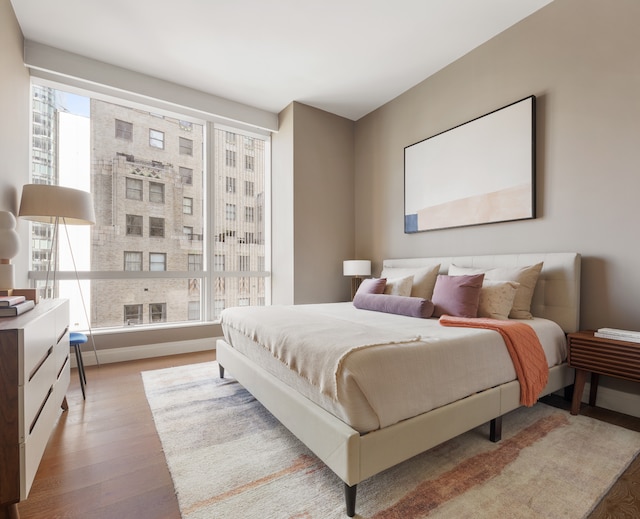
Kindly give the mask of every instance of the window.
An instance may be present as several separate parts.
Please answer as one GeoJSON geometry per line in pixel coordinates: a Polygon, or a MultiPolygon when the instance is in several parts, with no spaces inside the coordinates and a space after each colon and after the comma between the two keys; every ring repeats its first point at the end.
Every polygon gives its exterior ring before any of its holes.
{"type": "Polygon", "coordinates": [[[202,269],[202,255],[200,254],[189,254],[188,259],[188,270],[191,271],[201,271],[202,269]]]}
{"type": "Polygon", "coordinates": [[[126,178],[126,198],[133,200],[143,200],[143,183],[141,179],[126,178]]]}
{"type": "Polygon", "coordinates": [[[149,134],[149,145],[154,148],[164,149],[164,132],[156,130],[150,129],[149,134]]]}
{"type": "Polygon", "coordinates": [[[245,222],[253,222],[254,220],[254,209],[253,207],[245,206],[245,222]]]}
{"type": "Polygon", "coordinates": [[[253,171],[254,169],[254,157],[249,155],[245,155],[245,169],[249,171],[253,171]]]}
{"type": "Polygon", "coordinates": [[[142,304],[138,304],[134,305],[124,305],[124,324],[127,325],[142,324],[142,314],[143,308],[142,304]]]}
{"type": "Polygon", "coordinates": [[[225,160],[226,166],[231,167],[235,167],[236,165],[236,152],[232,150],[226,150],[225,153],[225,160]]]}
{"type": "Polygon", "coordinates": [[[238,301],[238,306],[250,306],[250,299],[248,298],[239,298],[238,301]]]}
{"type": "Polygon", "coordinates": [[[133,137],[133,125],[132,123],[116,119],[115,122],[115,137],[121,139],[132,141],[133,137]]]}
{"type": "Polygon", "coordinates": [[[165,203],[165,187],[163,183],[150,182],[149,187],[149,201],[156,203],[165,203]]]}
{"type": "Polygon", "coordinates": [[[124,271],[142,271],[142,251],[125,251],[124,256],[124,271]]]}
{"type": "Polygon", "coordinates": [[[240,255],[238,259],[239,261],[239,270],[242,271],[250,271],[250,256],[244,255],[240,255]]]}
{"type": "Polygon", "coordinates": [[[200,302],[198,301],[189,301],[188,304],[188,320],[200,320],[201,316],[200,315],[200,302]]]}
{"type": "Polygon", "coordinates": [[[166,253],[149,253],[149,271],[166,271],[166,253]]]}
{"type": "Polygon", "coordinates": [[[193,183],[193,169],[184,167],[179,167],[179,171],[181,179],[182,184],[192,185],[193,183]]]}
{"type": "Polygon", "coordinates": [[[49,259],[55,260],[64,278],[48,291],[48,296],[72,299],[70,321],[84,329],[89,324],[94,329],[212,319],[223,309],[238,305],[239,297],[255,303],[268,294],[269,272],[254,273],[258,257],[269,253],[253,240],[266,233],[262,222],[245,222],[245,206],[254,207],[254,220],[270,199],[268,187],[270,158],[268,139],[242,130],[235,131],[209,120],[184,122],[190,115],[148,108],[139,103],[131,107],[126,100],[73,92],[35,84],[40,80],[34,76],[30,120],[32,149],[31,178],[32,183],[51,183],[92,192],[97,222],[95,226],[78,226],[73,230],[83,233],[73,243],[79,278],[91,297],[87,299],[86,315],[78,298],[77,284],[70,258],[64,252],[52,249],[51,225],[30,224],[30,282],[40,290],[44,287],[49,259]],[[242,268],[252,267],[251,271],[239,272],[238,256],[244,256],[242,268]],[[252,171],[247,171],[245,155],[253,157],[252,171]]]}
{"type": "Polygon", "coordinates": [[[184,155],[193,156],[193,140],[181,137],[179,137],[179,151],[180,155],[184,155]]]}
{"type": "Polygon", "coordinates": [[[149,235],[152,237],[165,237],[165,218],[151,217],[149,219],[149,235]]]}
{"type": "Polygon", "coordinates": [[[166,322],[166,303],[153,303],[149,305],[149,318],[150,322],[154,323],[159,322],[166,322]]]}
{"type": "Polygon", "coordinates": [[[134,215],[126,214],[126,234],[132,236],[142,236],[143,219],[141,215],[134,215]]]}

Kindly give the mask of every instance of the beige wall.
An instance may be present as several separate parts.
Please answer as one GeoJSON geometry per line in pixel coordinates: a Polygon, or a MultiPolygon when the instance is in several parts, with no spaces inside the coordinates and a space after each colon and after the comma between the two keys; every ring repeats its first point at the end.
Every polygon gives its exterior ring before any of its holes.
{"type": "Polygon", "coordinates": [[[353,180],[354,162],[354,122],[294,101],[280,114],[279,132],[273,136],[273,303],[278,304],[293,303],[297,304],[329,302],[349,299],[350,281],[342,276],[342,261],[354,257],[354,184],[353,180]]]}
{"type": "MultiPolygon", "coordinates": [[[[356,254],[376,261],[378,269],[383,258],[520,252],[577,251],[583,255],[581,322],[583,328],[613,327],[640,329],[640,245],[638,225],[640,218],[640,35],[636,25],[640,19],[640,2],[633,0],[557,0],[359,121],[356,127],[356,254]],[[403,147],[532,94],[537,95],[537,219],[406,235],[403,231],[403,147]]],[[[629,385],[627,390],[640,396],[639,385],[629,385]]]]}
{"type": "MultiPolygon", "coordinates": [[[[0,188],[0,210],[10,211],[17,216],[22,185],[28,182],[30,173],[29,164],[29,75],[23,64],[23,37],[9,0],[0,0],[0,115],[0,188]]],[[[27,273],[28,267],[25,254],[26,246],[22,245],[22,254],[13,260],[15,267],[16,284],[27,287],[27,273]]],[[[22,244],[28,243],[28,225],[23,222],[18,222],[17,228],[19,232],[22,244]]]]}

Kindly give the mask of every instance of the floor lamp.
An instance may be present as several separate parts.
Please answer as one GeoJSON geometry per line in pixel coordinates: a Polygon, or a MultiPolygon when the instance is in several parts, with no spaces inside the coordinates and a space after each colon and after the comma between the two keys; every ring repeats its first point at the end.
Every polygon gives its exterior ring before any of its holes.
{"type": "Polygon", "coordinates": [[[99,365],[98,357],[80,281],[77,270],[71,242],[67,228],[68,225],[95,225],[95,217],[93,201],[91,194],[85,191],[55,185],[41,184],[28,184],[23,186],[19,215],[26,220],[54,225],[51,247],[49,254],[45,290],[45,298],[48,291],[49,279],[51,272],[53,276],[53,285],[55,289],[55,281],[56,269],[54,265],[52,270],[53,254],[58,249],[60,224],[64,224],[65,232],[80,294],[82,305],[89,330],[97,365],[99,365]]]}

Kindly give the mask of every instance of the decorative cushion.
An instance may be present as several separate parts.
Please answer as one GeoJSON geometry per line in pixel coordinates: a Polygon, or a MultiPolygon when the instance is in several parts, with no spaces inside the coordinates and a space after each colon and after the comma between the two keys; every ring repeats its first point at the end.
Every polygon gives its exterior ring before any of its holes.
{"type": "Polygon", "coordinates": [[[478,317],[486,317],[495,319],[506,320],[508,319],[519,284],[513,281],[493,281],[485,279],[480,292],[478,310],[478,317]]]}
{"type": "Polygon", "coordinates": [[[381,277],[386,277],[387,279],[404,277],[413,275],[413,284],[411,292],[411,297],[418,297],[427,299],[431,299],[436,279],[440,269],[440,264],[431,266],[415,268],[411,268],[387,267],[382,270],[381,277]]]}
{"type": "Polygon", "coordinates": [[[473,275],[464,275],[458,276],[438,275],[435,285],[432,300],[434,307],[434,316],[448,315],[460,317],[477,317],[480,293],[484,277],[484,274],[477,274],[473,275]]]}
{"type": "Polygon", "coordinates": [[[422,298],[380,294],[356,294],[353,301],[355,307],[361,309],[402,315],[421,318],[428,318],[432,316],[434,308],[433,302],[422,298]]]}
{"type": "Polygon", "coordinates": [[[384,278],[367,278],[362,280],[362,281],[355,294],[382,294],[385,288],[387,280],[384,278]]]}
{"type": "Polygon", "coordinates": [[[384,290],[384,294],[391,295],[404,296],[409,297],[411,294],[413,282],[413,275],[404,277],[391,279],[387,278],[386,285],[384,290]]]}
{"type": "Polygon", "coordinates": [[[517,290],[509,317],[520,319],[533,319],[530,309],[534,291],[541,270],[543,266],[543,261],[534,265],[522,267],[504,267],[485,269],[459,267],[452,264],[449,268],[449,275],[457,275],[462,274],[467,275],[484,272],[487,279],[491,280],[514,281],[520,284],[517,290]]]}

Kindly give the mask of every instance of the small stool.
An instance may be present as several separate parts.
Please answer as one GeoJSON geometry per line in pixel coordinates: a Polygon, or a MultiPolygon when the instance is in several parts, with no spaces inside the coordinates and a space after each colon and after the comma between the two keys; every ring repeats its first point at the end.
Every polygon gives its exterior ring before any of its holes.
{"type": "Polygon", "coordinates": [[[85,334],[77,332],[70,332],[70,346],[74,348],[75,353],[78,371],[83,398],[85,400],[85,392],[86,376],[83,362],[81,349],[81,345],[87,342],[89,340],[85,334]]]}

